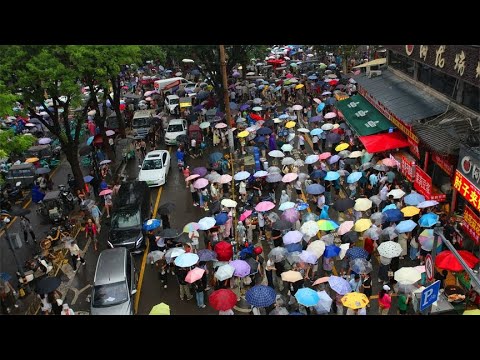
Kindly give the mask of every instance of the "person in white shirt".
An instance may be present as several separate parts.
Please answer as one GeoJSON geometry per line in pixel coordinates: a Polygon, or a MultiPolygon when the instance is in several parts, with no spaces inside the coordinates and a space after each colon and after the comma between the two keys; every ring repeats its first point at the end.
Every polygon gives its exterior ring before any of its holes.
{"type": "Polygon", "coordinates": [[[290,200],[289,196],[287,195],[286,190],[282,190],[282,193],[280,197],[280,205],[281,205],[286,202],[289,202],[290,200]]]}
{"type": "Polygon", "coordinates": [[[65,303],[62,305],[63,309],[62,307],[61,315],[75,315],[75,312],[70,308],[68,304],[65,303]]]}
{"type": "Polygon", "coordinates": [[[301,200],[302,190],[302,183],[299,179],[295,182],[294,187],[295,189],[297,194],[297,198],[300,198],[301,200]]]}
{"type": "Polygon", "coordinates": [[[316,135],[312,137],[313,149],[315,153],[318,153],[320,150],[318,144],[319,146],[319,137],[316,135]]]}
{"type": "Polygon", "coordinates": [[[298,136],[298,145],[301,150],[305,153],[305,139],[303,135],[303,134],[300,133],[298,136]]]}
{"type": "Polygon", "coordinates": [[[189,233],[189,237],[191,240],[191,246],[194,253],[196,253],[198,249],[199,241],[199,235],[198,231],[195,230],[189,233]]]}
{"type": "Polygon", "coordinates": [[[389,191],[389,189],[387,185],[388,184],[385,184],[380,191],[379,195],[381,200],[384,201],[388,200],[387,199],[387,195],[389,191]]]}
{"type": "Polygon", "coordinates": [[[317,207],[319,211],[322,211],[323,209],[324,204],[325,206],[325,196],[322,194],[320,194],[317,198],[317,207]]]}
{"type": "Polygon", "coordinates": [[[241,181],[239,185],[239,193],[243,202],[246,202],[247,199],[246,184],[244,181],[241,181]]]}

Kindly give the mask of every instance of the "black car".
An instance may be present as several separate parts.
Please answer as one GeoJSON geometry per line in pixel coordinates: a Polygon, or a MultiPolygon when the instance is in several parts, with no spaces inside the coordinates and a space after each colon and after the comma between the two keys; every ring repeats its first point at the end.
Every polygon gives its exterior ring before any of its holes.
{"type": "Polygon", "coordinates": [[[135,253],[141,253],[144,248],[144,232],[142,228],[143,222],[150,218],[151,210],[150,189],[144,181],[134,181],[130,182],[122,183],[118,193],[114,199],[113,208],[113,212],[111,216],[111,227],[108,242],[111,247],[117,247],[122,246],[135,253]]]}

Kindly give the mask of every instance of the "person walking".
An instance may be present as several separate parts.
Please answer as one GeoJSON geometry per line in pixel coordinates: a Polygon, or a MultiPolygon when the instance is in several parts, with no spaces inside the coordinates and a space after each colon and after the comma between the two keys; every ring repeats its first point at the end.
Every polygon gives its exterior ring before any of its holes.
{"type": "Polygon", "coordinates": [[[69,242],[67,242],[65,247],[70,253],[71,258],[72,262],[72,267],[74,271],[77,271],[77,261],[80,261],[82,265],[86,265],[85,259],[81,257],[81,251],[77,244],[75,240],[69,242]]]}
{"type": "Polygon", "coordinates": [[[196,281],[192,284],[195,291],[196,295],[197,306],[201,309],[205,308],[206,306],[204,302],[204,295],[205,287],[204,283],[203,278],[207,276],[205,271],[202,277],[202,278],[196,281]]]}
{"type": "Polygon", "coordinates": [[[60,314],[61,315],[75,315],[75,312],[70,308],[68,304],[64,303],[62,306],[62,310],[60,314]]]}
{"type": "Polygon", "coordinates": [[[188,272],[188,270],[184,268],[182,268],[175,266],[176,268],[175,270],[177,278],[179,284],[180,294],[180,299],[183,301],[186,295],[187,299],[187,300],[191,300],[193,297],[190,292],[189,284],[185,281],[185,278],[188,272]]]}
{"type": "Polygon", "coordinates": [[[85,226],[85,238],[88,239],[92,239],[94,243],[94,250],[97,251],[97,246],[98,242],[97,237],[98,232],[96,226],[91,218],[90,217],[87,221],[87,223],[85,226]]]}
{"type": "Polygon", "coordinates": [[[100,218],[103,214],[102,213],[96,204],[95,204],[89,209],[96,226],[99,233],[101,231],[101,227],[100,218]]]}
{"type": "Polygon", "coordinates": [[[107,218],[110,218],[110,212],[113,206],[113,203],[111,194],[108,194],[104,196],[105,205],[105,209],[107,213],[107,218]]]}
{"type": "Polygon", "coordinates": [[[34,231],[30,221],[26,216],[20,216],[21,220],[20,222],[21,228],[23,232],[24,236],[24,240],[26,244],[29,244],[28,238],[28,234],[29,232],[31,236],[34,243],[35,242],[36,244],[36,239],[34,231]]]}
{"type": "Polygon", "coordinates": [[[391,306],[391,297],[389,293],[390,292],[390,288],[388,285],[384,285],[382,289],[380,290],[378,299],[379,307],[379,314],[382,315],[388,315],[389,310],[391,306]]]}
{"type": "MultiPolygon", "coordinates": [[[[372,280],[370,276],[370,274],[366,273],[364,274],[362,274],[363,279],[362,282],[362,290],[363,292],[367,297],[369,300],[372,295],[372,280]]],[[[368,306],[366,307],[370,307],[370,303],[366,305],[368,306]]]]}

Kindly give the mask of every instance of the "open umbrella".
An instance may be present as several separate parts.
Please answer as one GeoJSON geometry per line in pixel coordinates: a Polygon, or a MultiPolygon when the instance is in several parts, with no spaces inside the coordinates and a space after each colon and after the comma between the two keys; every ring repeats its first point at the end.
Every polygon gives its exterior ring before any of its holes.
{"type": "Polygon", "coordinates": [[[358,274],[362,274],[369,273],[373,270],[372,264],[370,262],[363,258],[356,258],[352,260],[351,260],[349,264],[352,271],[358,274]]]}
{"type": "Polygon", "coordinates": [[[175,210],[176,206],[174,203],[168,202],[159,206],[158,209],[157,213],[161,215],[167,215],[171,213],[175,210]]]}
{"type": "Polygon", "coordinates": [[[229,263],[229,265],[233,267],[235,269],[234,274],[235,276],[243,278],[243,277],[247,276],[251,273],[251,269],[249,264],[246,261],[242,260],[234,260],[229,263]]]}
{"type": "Polygon", "coordinates": [[[228,220],[228,214],[224,212],[221,212],[215,216],[215,220],[217,225],[224,225],[228,220]]]}
{"type": "Polygon", "coordinates": [[[158,304],[153,307],[152,308],[149,314],[150,315],[169,315],[171,314],[169,305],[166,304],[162,302],[163,303],[158,304]]]}
{"type": "Polygon", "coordinates": [[[291,157],[285,157],[284,159],[283,157],[281,164],[284,165],[292,165],[295,161],[296,160],[291,157]]]}
{"type": "Polygon", "coordinates": [[[420,209],[434,206],[439,204],[438,201],[432,200],[427,200],[429,201],[424,201],[417,204],[416,207],[420,208],[420,209]]]}
{"type": "Polygon", "coordinates": [[[351,287],[349,283],[344,279],[342,277],[334,276],[330,276],[328,280],[328,282],[332,290],[336,292],[341,295],[344,295],[351,292],[351,287]]]}
{"type": "Polygon", "coordinates": [[[219,281],[223,281],[230,278],[234,275],[235,271],[235,268],[229,264],[225,264],[225,265],[220,266],[215,273],[215,279],[216,277],[219,281]]]}
{"type": "Polygon", "coordinates": [[[238,181],[244,180],[250,177],[251,174],[247,171],[241,171],[234,175],[234,179],[238,181]]]}
{"type": "Polygon", "coordinates": [[[356,221],[353,229],[358,232],[362,232],[368,229],[372,226],[372,223],[370,219],[360,219],[356,221]]]}
{"type": "Polygon", "coordinates": [[[200,280],[203,276],[205,272],[205,270],[197,267],[188,272],[185,278],[185,280],[186,282],[191,284],[198,280],[200,280]]]}
{"type": "Polygon", "coordinates": [[[426,251],[431,251],[433,247],[434,238],[433,229],[424,229],[420,234],[418,238],[419,243],[420,243],[422,248],[426,251]]]}
{"type": "Polygon", "coordinates": [[[332,245],[327,245],[323,254],[324,257],[327,258],[331,258],[339,255],[341,250],[338,246],[332,245]]]}
{"type": "Polygon", "coordinates": [[[197,174],[203,177],[208,173],[208,170],[204,167],[195,167],[191,173],[192,174],[197,174]]]}
{"type": "Polygon", "coordinates": [[[305,250],[302,250],[302,251],[299,257],[301,261],[309,264],[313,264],[317,263],[318,258],[315,254],[305,250]]]}
{"type": "Polygon", "coordinates": [[[308,288],[301,288],[295,293],[295,297],[299,303],[305,306],[313,306],[317,304],[320,299],[319,295],[318,294],[315,290],[308,288]]]}
{"type": "Polygon", "coordinates": [[[36,169],[35,174],[42,175],[42,174],[46,174],[51,172],[51,169],[49,168],[42,168],[44,167],[36,169]]]}
{"type": "Polygon", "coordinates": [[[44,145],[48,144],[52,142],[52,139],[50,138],[40,138],[38,141],[39,145],[44,145]]]}
{"type": "Polygon", "coordinates": [[[268,286],[262,285],[255,285],[246,292],[245,297],[246,302],[252,306],[259,307],[267,307],[275,303],[276,299],[276,293],[274,289],[268,286]]]}
{"type": "Polygon", "coordinates": [[[221,204],[222,205],[225,207],[230,208],[235,208],[237,206],[237,202],[231,199],[222,199],[221,204]]]}
{"type": "Polygon", "coordinates": [[[317,155],[310,155],[308,156],[307,156],[305,160],[305,164],[312,164],[318,161],[319,160],[319,156],[317,155]]]}
{"type": "Polygon", "coordinates": [[[184,253],[175,258],[174,263],[176,266],[184,268],[186,267],[190,267],[198,263],[199,259],[198,255],[193,253],[184,253]]]}
{"type": "Polygon", "coordinates": [[[284,175],[282,179],[283,184],[284,183],[288,183],[293,181],[297,179],[298,177],[298,173],[289,173],[285,175],[284,175]]]}
{"type": "Polygon", "coordinates": [[[405,284],[413,284],[420,280],[421,280],[421,273],[418,271],[413,267],[402,267],[402,268],[394,272],[394,280],[400,283],[405,284]]]}
{"type": "Polygon", "coordinates": [[[394,204],[390,204],[386,206],[382,209],[382,213],[388,210],[396,210],[397,208],[398,207],[394,204]]]}
{"type": "Polygon", "coordinates": [[[403,202],[404,200],[405,204],[415,206],[425,201],[425,197],[422,195],[415,192],[412,192],[404,197],[403,202]]]}
{"type": "Polygon", "coordinates": [[[347,178],[347,183],[351,184],[356,182],[360,180],[360,179],[363,175],[362,172],[352,172],[347,178]]]}
{"type": "Polygon", "coordinates": [[[193,185],[195,189],[200,189],[205,188],[208,184],[209,183],[207,179],[203,178],[200,178],[196,180],[193,185]]]}
{"type": "Polygon", "coordinates": [[[389,191],[387,195],[389,196],[392,195],[394,199],[399,199],[405,195],[405,192],[400,189],[394,189],[390,191],[389,191]]]}
{"type": "Polygon", "coordinates": [[[282,211],[286,211],[284,210],[290,209],[295,207],[296,203],[288,201],[289,202],[285,202],[279,206],[279,210],[282,211]]]}
{"type": "Polygon", "coordinates": [[[354,222],[352,221],[343,221],[345,222],[341,223],[337,231],[338,236],[339,235],[342,235],[348,232],[353,228],[354,224],[354,222]]]}
{"type": "Polygon", "coordinates": [[[259,212],[265,212],[271,210],[275,208],[275,204],[273,202],[269,201],[263,201],[261,202],[260,202],[256,205],[255,210],[259,212]]]}
{"type": "Polygon", "coordinates": [[[392,241],[385,241],[387,242],[382,242],[377,249],[379,253],[379,255],[389,259],[400,256],[402,252],[402,248],[400,244],[396,242],[392,241]]]}
{"type": "Polygon", "coordinates": [[[272,249],[268,255],[268,258],[275,262],[275,263],[283,261],[286,257],[288,253],[288,250],[283,247],[276,247],[272,249]]]}
{"type": "Polygon", "coordinates": [[[419,214],[420,211],[421,210],[414,206],[408,206],[403,208],[402,207],[401,211],[404,215],[406,217],[411,217],[416,215],[419,214]]]}
{"type": "Polygon", "coordinates": [[[232,258],[233,254],[233,249],[231,244],[225,241],[220,241],[220,242],[216,244],[214,250],[217,254],[217,259],[220,261],[228,261],[232,258]]]}
{"type": "Polygon", "coordinates": [[[325,242],[321,240],[315,240],[309,244],[306,251],[310,253],[315,255],[318,258],[324,254],[326,246],[325,247],[325,242]]]}
{"type": "Polygon", "coordinates": [[[324,179],[330,181],[334,181],[339,179],[340,177],[340,176],[337,172],[333,171],[328,171],[324,179]]]}
{"type": "Polygon", "coordinates": [[[318,232],[320,230],[318,225],[317,222],[313,221],[308,221],[304,223],[303,223],[300,229],[300,231],[306,235],[311,237],[315,236],[318,232]]]}
{"type": "Polygon", "coordinates": [[[157,219],[150,219],[146,221],[145,221],[143,225],[143,230],[148,231],[158,228],[161,226],[161,221],[157,219]]]}
{"type": "MultiPolygon", "coordinates": [[[[464,270],[461,264],[458,260],[449,249],[441,252],[436,256],[435,260],[435,264],[438,268],[447,270],[455,272],[459,272],[464,270]]],[[[458,253],[469,267],[469,268],[473,268],[480,260],[474,255],[468,251],[464,250],[458,250],[458,253]]]]}
{"type": "Polygon", "coordinates": [[[47,294],[54,291],[55,290],[59,287],[61,283],[61,279],[56,277],[46,277],[39,280],[36,285],[35,291],[39,294],[47,294]]]}
{"type": "Polygon", "coordinates": [[[292,223],[286,220],[278,220],[273,223],[272,228],[276,230],[280,230],[281,231],[291,229],[293,225],[292,223]]]}
{"type": "Polygon", "coordinates": [[[342,304],[347,307],[353,309],[358,309],[366,307],[368,305],[369,301],[368,297],[365,294],[357,292],[351,292],[344,295],[341,300],[342,304]]]}
{"type": "Polygon", "coordinates": [[[252,210],[247,210],[245,211],[241,214],[241,215],[239,219],[241,221],[243,221],[250,216],[253,212],[252,210]]]}
{"type": "Polygon", "coordinates": [[[282,280],[282,281],[291,282],[293,283],[299,281],[303,279],[303,278],[302,274],[298,271],[288,270],[290,271],[282,272],[281,276],[282,280]]]}
{"type": "Polygon", "coordinates": [[[213,292],[209,297],[209,304],[215,309],[221,311],[225,311],[233,308],[237,302],[237,296],[232,290],[228,289],[221,289],[213,292]]]}
{"type": "Polygon", "coordinates": [[[340,199],[336,200],[333,206],[337,211],[343,212],[349,209],[354,207],[355,203],[354,199],[346,198],[344,199],[340,199]]]}
{"type": "Polygon", "coordinates": [[[317,195],[321,194],[325,192],[325,188],[322,185],[318,184],[311,184],[306,187],[306,191],[308,194],[317,195]]]}
{"type": "Polygon", "coordinates": [[[281,219],[293,224],[294,223],[298,220],[300,219],[300,213],[295,208],[291,208],[284,211],[281,216],[281,219]]]}
{"type": "Polygon", "coordinates": [[[365,211],[369,210],[372,206],[372,201],[366,198],[359,198],[355,200],[355,203],[354,210],[359,211],[365,211]]]}
{"type": "Polygon", "coordinates": [[[198,250],[197,254],[199,257],[199,261],[213,261],[217,260],[217,255],[213,250],[205,249],[202,249],[198,250]]]}
{"type": "Polygon", "coordinates": [[[272,183],[281,182],[283,177],[280,173],[271,173],[273,174],[269,174],[266,178],[266,180],[268,183],[272,183]]]}
{"type": "Polygon", "coordinates": [[[269,156],[276,158],[280,158],[285,156],[282,151],[277,150],[273,150],[268,153],[269,156]]]}
{"type": "Polygon", "coordinates": [[[182,231],[185,233],[189,233],[200,229],[200,227],[198,223],[194,222],[189,222],[191,223],[186,224],[183,229],[182,231]]]}
{"type": "Polygon", "coordinates": [[[333,221],[328,219],[322,219],[317,222],[318,226],[319,226],[319,230],[326,231],[332,231],[338,228],[340,226],[333,221]]]}
{"type": "Polygon", "coordinates": [[[330,312],[333,301],[327,293],[326,291],[317,291],[317,292],[319,299],[318,303],[314,305],[315,311],[316,309],[317,314],[327,314],[330,312]]]}
{"type": "Polygon", "coordinates": [[[310,175],[311,178],[314,179],[318,179],[322,178],[323,180],[327,174],[327,172],[323,170],[314,170],[310,175]]]}
{"type": "Polygon", "coordinates": [[[348,258],[353,260],[354,259],[361,258],[366,259],[369,255],[367,251],[363,248],[357,247],[351,247],[346,251],[346,255],[348,258]]]}
{"type": "Polygon", "coordinates": [[[341,239],[342,243],[355,243],[357,240],[358,242],[358,236],[357,232],[353,231],[350,231],[341,236],[341,239]]]}
{"type": "Polygon", "coordinates": [[[208,230],[215,226],[216,222],[214,218],[212,217],[204,217],[198,221],[198,224],[199,230],[208,230]]]}
{"type": "Polygon", "coordinates": [[[404,220],[404,218],[403,214],[400,210],[396,209],[391,209],[384,212],[383,213],[383,219],[382,217],[383,222],[395,222],[404,220]]]}
{"type": "Polygon", "coordinates": [[[265,177],[269,175],[269,173],[267,171],[261,170],[256,172],[252,175],[256,178],[259,177],[265,177]]]}
{"type": "Polygon", "coordinates": [[[405,220],[400,222],[395,228],[395,231],[400,234],[400,233],[404,233],[412,231],[417,225],[415,222],[409,219],[410,220],[405,220]]]}
{"type": "Polygon", "coordinates": [[[432,213],[426,213],[428,214],[424,214],[419,220],[419,222],[418,222],[421,227],[429,227],[434,226],[437,222],[439,218],[440,217],[436,214],[432,213]]]}

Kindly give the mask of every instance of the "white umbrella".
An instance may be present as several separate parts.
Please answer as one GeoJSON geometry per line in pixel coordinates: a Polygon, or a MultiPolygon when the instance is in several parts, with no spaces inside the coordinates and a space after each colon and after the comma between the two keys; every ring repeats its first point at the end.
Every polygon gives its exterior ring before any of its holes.
{"type": "Polygon", "coordinates": [[[388,196],[393,195],[394,199],[399,199],[405,195],[406,194],[403,190],[399,189],[394,189],[387,193],[388,196]]]}
{"type": "Polygon", "coordinates": [[[216,220],[212,217],[204,217],[198,221],[199,226],[199,230],[208,230],[212,228],[216,224],[216,220]]]}
{"type": "Polygon", "coordinates": [[[164,252],[157,250],[148,253],[147,258],[147,262],[151,263],[149,264],[153,264],[157,261],[163,258],[165,254],[164,252]]]}
{"type": "Polygon", "coordinates": [[[297,131],[300,132],[304,133],[308,133],[311,131],[305,128],[298,128],[297,131]]]}
{"type": "MultiPolygon", "coordinates": [[[[303,106],[296,104],[297,105],[293,105],[292,108],[294,111],[298,111],[303,109],[303,106]]],[[[293,83],[293,79],[291,79],[290,82],[293,83]]]]}
{"type": "Polygon", "coordinates": [[[194,63],[194,60],[185,58],[186,59],[182,59],[182,62],[185,63],[194,63]]]}
{"type": "Polygon", "coordinates": [[[281,150],[285,152],[289,152],[293,150],[293,146],[289,144],[283,144],[281,148],[281,150]]]}
{"type": "Polygon", "coordinates": [[[312,164],[318,161],[319,159],[318,155],[309,155],[305,160],[305,164],[312,164]]]}
{"type": "Polygon", "coordinates": [[[288,209],[293,208],[295,207],[296,203],[288,201],[286,202],[285,202],[279,206],[279,209],[280,211],[284,211],[288,209]]]}
{"type": "Polygon", "coordinates": [[[275,166],[272,166],[268,168],[267,171],[270,174],[279,174],[281,173],[281,169],[275,166]]]}
{"type": "Polygon", "coordinates": [[[347,157],[352,158],[357,158],[362,156],[364,154],[360,151],[354,151],[347,157]]]}
{"type": "Polygon", "coordinates": [[[237,206],[237,202],[231,199],[223,199],[220,204],[228,208],[233,208],[237,206]]]}
{"type": "Polygon", "coordinates": [[[426,200],[428,201],[424,201],[416,205],[417,208],[421,208],[420,209],[429,207],[434,206],[439,204],[439,202],[434,200],[426,200]]]}
{"type": "Polygon", "coordinates": [[[234,175],[234,179],[238,181],[243,180],[244,180],[250,177],[250,173],[246,171],[242,171],[234,175]]]}
{"type": "Polygon", "coordinates": [[[319,314],[327,314],[330,312],[333,301],[330,297],[326,292],[327,291],[317,291],[318,297],[319,295],[319,300],[317,304],[314,307],[318,315],[319,314]]]}
{"type": "Polygon", "coordinates": [[[323,254],[325,250],[325,242],[321,240],[315,240],[309,244],[306,250],[311,253],[315,255],[318,258],[323,255],[323,254]]]}
{"type": "Polygon", "coordinates": [[[276,158],[284,157],[285,156],[282,151],[277,150],[273,150],[268,153],[269,156],[276,158]]]}
{"type": "Polygon", "coordinates": [[[227,264],[220,266],[217,271],[216,271],[214,276],[220,281],[223,281],[232,277],[235,271],[235,268],[232,266],[228,264],[227,264]]]}
{"type": "Polygon", "coordinates": [[[300,231],[306,235],[311,237],[315,236],[318,232],[319,231],[319,227],[316,221],[307,221],[301,226],[300,231]]]}
{"type": "Polygon", "coordinates": [[[255,172],[253,176],[257,178],[258,177],[264,177],[269,175],[270,174],[266,171],[262,170],[255,172]]]}
{"type": "Polygon", "coordinates": [[[181,248],[176,247],[168,250],[165,254],[165,258],[167,262],[167,263],[171,263],[172,260],[176,257],[186,252],[185,251],[185,250],[181,248]]]}
{"type": "Polygon", "coordinates": [[[224,174],[223,176],[222,174],[218,180],[219,183],[222,184],[226,184],[231,182],[232,180],[232,176],[228,174],[224,174]]]}
{"type": "Polygon", "coordinates": [[[333,124],[327,123],[325,125],[324,123],[321,127],[321,129],[327,131],[333,129],[333,124]]]}
{"type": "Polygon", "coordinates": [[[262,107],[256,106],[258,107],[253,107],[252,110],[258,112],[258,111],[262,111],[263,110],[262,107]]]}
{"type": "Polygon", "coordinates": [[[402,248],[400,244],[392,241],[387,241],[382,243],[381,243],[377,249],[379,253],[379,255],[384,257],[387,258],[392,258],[400,256],[402,252],[402,248]]]}
{"type": "Polygon", "coordinates": [[[394,275],[394,280],[400,283],[405,284],[413,284],[420,280],[421,280],[421,273],[418,271],[413,267],[403,267],[395,272],[394,275]]]}
{"type": "Polygon", "coordinates": [[[286,157],[282,159],[282,165],[290,165],[294,163],[295,161],[296,160],[291,157],[286,157]]]}
{"type": "Polygon", "coordinates": [[[359,211],[366,211],[372,207],[372,201],[366,198],[359,198],[355,200],[355,203],[354,210],[359,211]]]}

